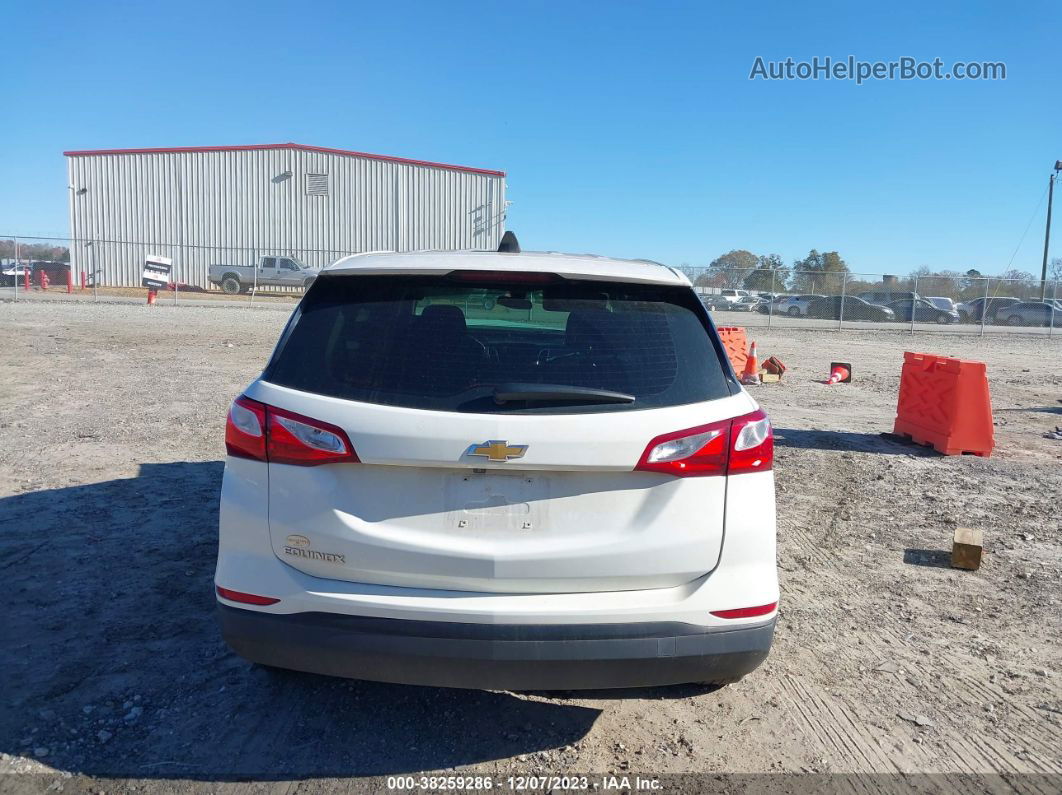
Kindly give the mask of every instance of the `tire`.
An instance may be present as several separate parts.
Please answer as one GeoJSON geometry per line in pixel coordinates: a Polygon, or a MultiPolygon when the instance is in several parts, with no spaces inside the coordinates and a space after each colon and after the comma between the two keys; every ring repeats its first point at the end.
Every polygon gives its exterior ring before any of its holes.
{"type": "Polygon", "coordinates": [[[1015,314],[1008,317],[1006,321],[1007,325],[1011,326],[1016,327],[1024,325],[1024,321],[1020,315],[1015,314]]]}
{"type": "Polygon", "coordinates": [[[969,313],[960,310],[960,322],[964,324],[971,322],[971,318],[969,313]]]}
{"type": "Polygon", "coordinates": [[[221,285],[223,292],[229,295],[238,295],[242,290],[241,284],[237,278],[230,275],[223,278],[221,285]]]}
{"type": "Polygon", "coordinates": [[[793,306],[787,310],[787,314],[791,317],[799,317],[801,314],[799,307],[793,306]]]}
{"type": "Polygon", "coordinates": [[[951,318],[947,315],[942,313],[937,315],[936,322],[940,325],[946,325],[951,322],[951,318]]]}
{"type": "Polygon", "coordinates": [[[303,287],[304,291],[309,289],[314,282],[314,278],[307,278],[304,282],[303,287]]]}

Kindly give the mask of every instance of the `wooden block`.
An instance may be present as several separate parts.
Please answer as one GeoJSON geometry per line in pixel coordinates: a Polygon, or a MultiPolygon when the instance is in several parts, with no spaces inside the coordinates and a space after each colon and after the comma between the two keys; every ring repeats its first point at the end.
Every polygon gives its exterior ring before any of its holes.
{"type": "Polygon", "coordinates": [[[951,563],[952,567],[968,570],[976,570],[980,567],[983,547],[983,538],[982,531],[977,529],[958,527],[955,532],[954,536],[951,563]]]}
{"type": "Polygon", "coordinates": [[[779,382],[781,378],[780,375],[761,371],[761,383],[775,383],[779,382]]]}

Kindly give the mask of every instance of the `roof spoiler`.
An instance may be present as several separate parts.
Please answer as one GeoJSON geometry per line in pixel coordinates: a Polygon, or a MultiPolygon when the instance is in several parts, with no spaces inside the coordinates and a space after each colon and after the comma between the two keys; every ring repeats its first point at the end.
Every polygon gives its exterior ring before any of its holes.
{"type": "Polygon", "coordinates": [[[502,237],[497,250],[500,253],[520,253],[521,249],[516,236],[512,231],[506,231],[502,237]]]}

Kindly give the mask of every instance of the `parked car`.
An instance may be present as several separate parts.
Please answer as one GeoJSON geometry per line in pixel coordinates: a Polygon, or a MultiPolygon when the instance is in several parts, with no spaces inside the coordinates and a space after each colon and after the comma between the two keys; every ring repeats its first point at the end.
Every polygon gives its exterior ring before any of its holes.
{"type": "Polygon", "coordinates": [[[947,311],[958,311],[957,306],[959,305],[952,298],[948,297],[935,296],[931,296],[924,299],[927,300],[939,309],[947,311]]]}
{"type": "Polygon", "coordinates": [[[807,306],[814,300],[827,297],[816,293],[806,293],[799,295],[787,295],[782,297],[774,307],[775,314],[782,313],[789,315],[791,317],[799,317],[807,314],[807,306]]]}
{"type": "Polygon", "coordinates": [[[960,303],[957,308],[960,315],[961,322],[972,322],[981,323],[983,314],[985,323],[995,322],[997,312],[1001,309],[1021,302],[1019,298],[1007,297],[988,297],[987,302],[987,313],[983,312],[987,300],[982,297],[960,303]]]}
{"type": "Polygon", "coordinates": [[[900,300],[909,300],[923,298],[915,292],[908,291],[872,290],[859,293],[855,296],[869,303],[881,306],[886,306],[895,301],[900,300]]]}
{"type": "Polygon", "coordinates": [[[941,324],[959,323],[960,319],[959,313],[954,310],[949,311],[936,306],[928,300],[922,299],[912,302],[909,298],[891,302],[887,305],[894,313],[896,320],[910,322],[931,322],[941,324]]]}
{"type": "Polygon", "coordinates": [[[781,297],[774,310],[775,314],[783,313],[793,317],[802,316],[807,314],[808,305],[811,301],[827,297],[820,294],[800,294],[781,297]]]}
{"type": "Polygon", "coordinates": [[[842,319],[842,301],[843,303],[843,319],[849,320],[892,321],[895,317],[893,310],[887,307],[870,303],[856,296],[830,296],[815,299],[809,303],[805,315],[810,318],[842,319]]]}
{"type": "Polygon", "coordinates": [[[761,304],[765,302],[757,296],[750,295],[741,297],[740,299],[729,304],[727,308],[731,311],[741,311],[748,312],[752,311],[761,304]]]}
{"type": "Polygon", "coordinates": [[[40,273],[46,273],[49,281],[52,286],[61,286],[65,287],[70,271],[70,265],[66,263],[51,261],[35,261],[31,263],[31,280],[34,285],[39,284],[40,278],[40,273]]]}
{"type": "Polygon", "coordinates": [[[225,293],[235,295],[253,288],[256,284],[260,286],[286,286],[297,289],[305,289],[313,282],[320,269],[310,268],[294,257],[263,256],[257,266],[236,266],[217,264],[209,265],[208,276],[210,283],[220,286],[225,293]]]}
{"type": "Polygon", "coordinates": [[[737,289],[725,288],[720,290],[719,297],[730,304],[735,304],[744,298],[750,296],[750,291],[742,289],[737,289]]]}
{"type": "Polygon", "coordinates": [[[996,313],[996,322],[1013,326],[1043,326],[1062,327],[1062,302],[1048,300],[1046,301],[1033,301],[1021,302],[998,309],[996,313]]]}
{"type": "Polygon", "coordinates": [[[778,602],[772,430],[766,415],[735,378],[718,335],[685,276],[656,264],[542,253],[424,252],[349,256],[323,270],[291,317],[266,368],[233,403],[228,414],[215,588],[222,634],[234,651],[258,663],[338,676],[437,686],[524,690],[646,686],[672,683],[736,681],[760,665],[770,648],[778,602]],[[462,307],[480,307],[471,320],[462,307]]]}
{"type": "Polygon", "coordinates": [[[12,286],[17,285],[21,286],[24,282],[25,273],[29,270],[32,278],[32,269],[27,263],[20,263],[16,264],[12,262],[0,269],[0,286],[12,286]]]}
{"type": "Polygon", "coordinates": [[[700,294],[699,297],[702,304],[707,310],[729,309],[730,305],[730,301],[717,294],[700,294]]]}
{"type": "Polygon", "coordinates": [[[781,302],[785,300],[789,296],[781,295],[777,295],[772,299],[763,300],[752,309],[757,312],[763,314],[778,314],[782,313],[780,306],[781,302]]]}

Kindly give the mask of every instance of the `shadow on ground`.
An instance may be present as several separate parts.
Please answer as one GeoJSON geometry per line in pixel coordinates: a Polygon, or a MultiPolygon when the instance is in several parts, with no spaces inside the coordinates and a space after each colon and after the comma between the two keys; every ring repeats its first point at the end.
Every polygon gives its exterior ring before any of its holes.
{"type": "Polygon", "coordinates": [[[217,780],[376,775],[440,769],[515,756],[578,742],[592,728],[599,710],[493,692],[392,686],[271,670],[249,664],[228,651],[215,628],[213,585],[221,462],[143,465],[137,478],[23,494],[0,500],[0,597],[7,609],[0,645],[4,682],[0,703],[0,751],[17,756],[35,756],[56,769],[100,777],[175,778],[217,780]]]}
{"type": "Polygon", "coordinates": [[[943,568],[951,569],[951,556],[950,552],[943,550],[938,550],[911,548],[904,549],[903,561],[905,564],[928,567],[943,568]]]}
{"type": "Polygon", "coordinates": [[[813,449],[847,451],[923,457],[933,457],[941,455],[931,448],[917,444],[902,437],[886,433],[862,433],[842,431],[818,430],[800,430],[775,427],[775,446],[802,449],[813,449]]]}
{"type": "Polygon", "coordinates": [[[994,410],[997,412],[1030,412],[1037,413],[1062,414],[1062,406],[1041,406],[1037,407],[1027,407],[1005,408],[998,408],[994,410]]]}

